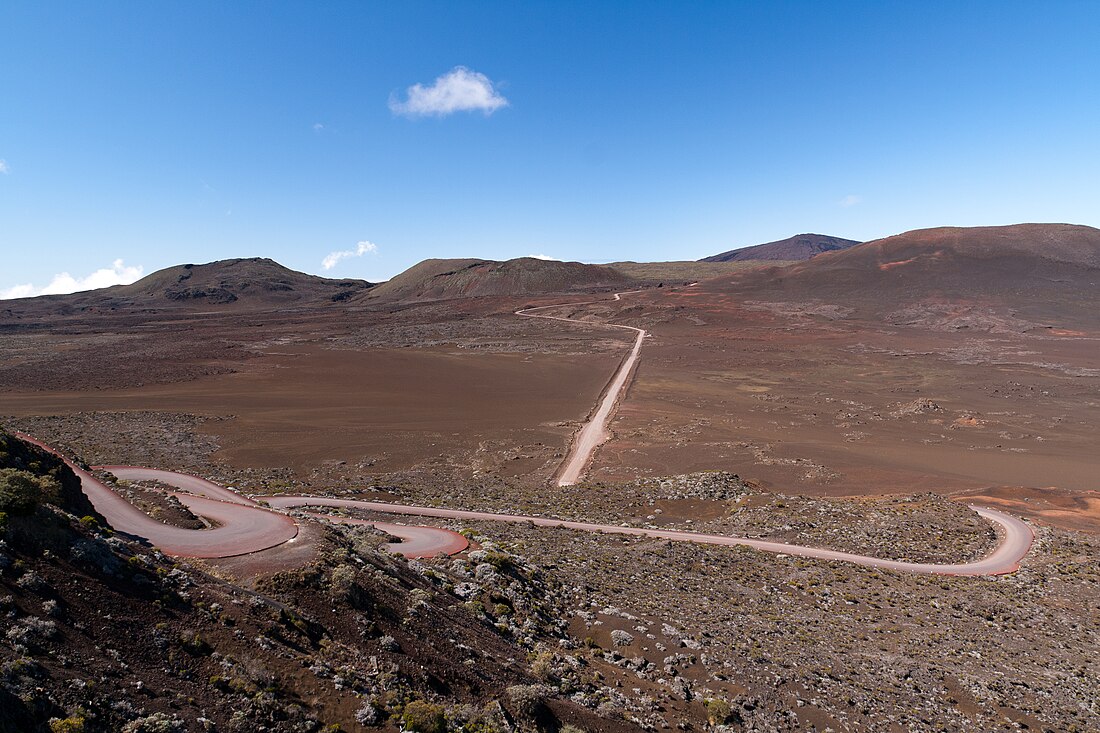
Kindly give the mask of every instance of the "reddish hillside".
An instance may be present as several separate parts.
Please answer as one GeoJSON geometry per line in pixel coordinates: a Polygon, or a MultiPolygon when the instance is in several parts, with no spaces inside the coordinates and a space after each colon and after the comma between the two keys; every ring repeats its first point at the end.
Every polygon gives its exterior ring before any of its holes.
{"type": "Polygon", "coordinates": [[[949,328],[990,328],[989,318],[971,316],[995,313],[997,318],[1022,318],[1011,330],[1070,323],[1100,325],[1100,231],[1091,227],[1061,224],[1024,224],[1004,227],[942,228],[918,230],[870,242],[843,251],[828,253],[791,267],[749,271],[729,279],[713,280],[708,286],[733,292],[745,300],[829,303],[852,309],[855,314],[894,322],[949,328]]]}
{"type": "Polygon", "coordinates": [[[391,301],[434,300],[486,296],[519,296],[536,293],[554,293],[586,290],[603,287],[629,285],[633,280],[627,276],[608,267],[572,262],[549,261],[532,258],[520,258],[502,262],[473,259],[432,259],[423,261],[370,291],[366,297],[391,301]]]}
{"type": "Polygon", "coordinates": [[[788,261],[807,260],[821,253],[846,249],[860,243],[858,241],[825,235],[807,233],[796,235],[786,239],[737,249],[704,258],[700,262],[728,262],[754,260],[777,261],[788,261]]]}

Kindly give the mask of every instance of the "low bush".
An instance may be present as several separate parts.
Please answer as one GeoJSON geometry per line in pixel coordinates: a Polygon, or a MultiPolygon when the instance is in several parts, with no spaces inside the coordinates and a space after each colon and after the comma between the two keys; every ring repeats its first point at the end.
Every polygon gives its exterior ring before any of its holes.
{"type": "Polygon", "coordinates": [[[0,510],[10,515],[26,515],[32,513],[43,502],[56,501],[61,487],[57,481],[47,476],[37,476],[27,471],[11,468],[2,468],[0,472],[0,510]]]}
{"type": "Polygon", "coordinates": [[[405,706],[401,716],[404,729],[413,733],[444,733],[446,726],[445,710],[442,706],[420,700],[416,700],[409,703],[405,706]]]}

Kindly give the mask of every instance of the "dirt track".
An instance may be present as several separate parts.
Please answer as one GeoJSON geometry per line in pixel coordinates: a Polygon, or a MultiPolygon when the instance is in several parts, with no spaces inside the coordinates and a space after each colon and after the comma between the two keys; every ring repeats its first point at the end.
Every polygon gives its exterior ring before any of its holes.
{"type": "MultiPolygon", "coordinates": [[[[630,535],[725,546],[746,546],[766,552],[851,563],[906,572],[966,576],[996,575],[1014,572],[1032,545],[1034,534],[1028,525],[1016,518],[991,509],[973,506],[974,511],[1000,527],[1003,535],[1000,545],[988,556],[977,562],[949,565],[895,561],[824,549],[737,537],[560,520],[551,518],[402,505],[325,497],[285,495],[247,498],[199,477],[162,470],[125,466],[100,467],[128,480],[156,480],[184,490],[171,493],[199,516],[215,521],[218,526],[205,530],[189,530],[162,524],[144,514],[88,472],[66,459],[81,481],[83,489],[95,507],[116,530],[144,538],[169,554],[187,557],[216,558],[248,554],[292,541],[299,531],[294,518],[274,510],[322,506],[414,516],[520,523],[590,532],[630,535]]],[[[408,557],[428,557],[459,552],[467,548],[468,541],[458,533],[433,527],[411,527],[360,519],[310,514],[329,521],[370,525],[401,538],[403,542],[389,545],[392,550],[408,557]]],[[[51,449],[26,435],[19,436],[43,448],[51,449]]]]}
{"type": "Polygon", "coordinates": [[[738,537],[570,521],[551,518],[426,507],[420,507],[353,500],[303,496],[271,496],[263,499],[272,506],[288,509],[303,506],[326,506],[416,516],[516,523],[589,532],[627,535],[722,546],[745,546],[771,553],[826,560],[849,562],[858,565],[916,573],[961,576],[984,576],[1005,574],[1018,571],[1020,562],[1030,549],[1035,536],[1030,527],[1019,519],[995,510],[974,506],[972,510],[1002,529],[1001,543],[986,557],[971,563],[955,564],[909,563],[817,548],[738,537]]]}
{"type": "MultiPolygon", "coordinates": [[[[626,325],[609,323],[604,325],[610,328],[631,330],[637,334],[631,350],[618,369],[605,389],[595,411],[574,438],[566,457],[556,476],[558,486],[569,486],[575,484],[583,473],[595,449],[611,437],[606,425],[616,404],[627,387],[629,377],[639,356],[647,332],[640,328],[626,325]]],[[[560,316],[552,316],[533,313],[537,311],[560,306],[551,305],[517,310],[515,315],[591,325],[589,322],[560,316]]],[[[620,300],[624,293],[615,293],[613,300],[620,300]]],[[[586,303],[571,303],[567,305],[583,305],[586,303]]]]}

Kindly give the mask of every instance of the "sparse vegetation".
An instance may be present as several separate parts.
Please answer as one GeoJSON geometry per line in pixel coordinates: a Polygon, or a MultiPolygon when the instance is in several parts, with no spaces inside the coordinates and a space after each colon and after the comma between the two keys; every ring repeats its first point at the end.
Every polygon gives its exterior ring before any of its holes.
{"type": "Polygon", "coordinates": [[[445,709],[439,705],[420,700],[415,700],[406,704],[400,716],[405,730],[415,733],[443,733],[446,729],[445,709]]]}
{"type": "Polygon", "coordinates": [[[22,515],[31,514],[41,503],[56,501],[60,488],[58,482],[50,476],[35,475],[27,471],[13,468],[0,468],[0,511],[10,515],[22,515]]]}

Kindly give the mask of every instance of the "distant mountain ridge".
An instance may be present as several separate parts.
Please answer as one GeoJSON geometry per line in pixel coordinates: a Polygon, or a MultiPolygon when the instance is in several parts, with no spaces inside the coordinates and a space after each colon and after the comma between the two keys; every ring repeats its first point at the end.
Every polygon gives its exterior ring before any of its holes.
{"type": "Polygon", "coordinates": [[[200,301],[210,304],[235,302],[239,300],[292,301],[337,294],[341,291],[366,289],[372,286],[365,281],[348,279],[334,280],[292,270],[268,258],[224,259],[204,265],[184,264],[160,270],[132,284],[110,289],[115,296],[132,297],[143,295],[163,297],[173,301],[200,301]]]}
{"type": "Polygon", "coordinates": [[[421,262],[368,292],[366,298],[390,301],[442,300],[467,297],[518,296],[530,294],[568,292],[610,286],[627,285],[634,282],[631,277],[607,267],[582,263],[530,258],[519,258],[505,261],[473,259],[430,259],[421,262]]]}
{"type": "Polygon", "coordinates": [[[751,260],[784,260],[788,261],[807,260],[821,253],[842,250],[860,244],[860,242],[828,235],[806,233],[796,235],[786,239],[732,250],[701,259],[700,262],[725,262],[751,260]]]}
{"type": "Polygon", "coordinates": [[[302,303],[341,301],[373,286],[366,281],[351,279],[334,280],[291,270],[268,258],[241,258],[221,260],[205,264],[182,264],[159,270],[131,284],[61,295],[53,295],[2,301],[0,311],[9,314],[25,313],[42,314],[51,313],[68,314],[89,311],[150,309],[189,309],[214,307],[261,308],[302,303]]]}

